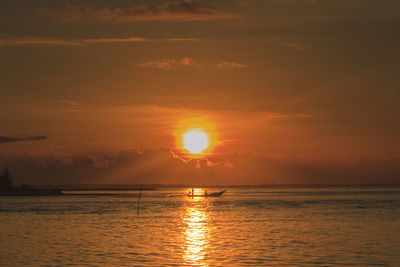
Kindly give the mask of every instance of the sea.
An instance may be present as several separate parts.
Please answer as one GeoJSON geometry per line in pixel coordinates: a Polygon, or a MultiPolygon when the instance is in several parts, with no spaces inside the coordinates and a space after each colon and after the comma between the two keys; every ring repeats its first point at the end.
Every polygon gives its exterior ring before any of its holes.
{"type": "Polygon", "coordinates": [[[139,191],[71,191],[62,196],[18,196],[0,197],[0,266],[400,266],[400,187],[364,187],[247,187],[195,188],[196,192],[206,190],[210,193],[225,189],[226,193],[220,198],[189,197],[185,195],[191,188],[162,188],[152,191],[142,191],[138,209],[139,191]]]}

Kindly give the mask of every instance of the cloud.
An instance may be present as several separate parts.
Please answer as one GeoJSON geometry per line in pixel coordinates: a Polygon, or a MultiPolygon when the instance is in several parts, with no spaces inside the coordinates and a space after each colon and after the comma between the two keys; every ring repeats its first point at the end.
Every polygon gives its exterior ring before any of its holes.
{"type": "Polygon", "coordinates": [[[73,100],[65,99],[61,99],[57,101],[58,103],[67,105],[68,106],[80,106],[81,104],[80,102],[73,100]]]}
{"type": "Polygon", "coordinates": [[[129,37],[127,38],[102,38],[84,39],[80,41],[84,44],[108,43],[124,43],[139,42],[143,42],[148,41],[148,39],[141,37],[129,37]]]}
{"type": "Polygon", "coordinates": [[[99,38],[77,39],[67,39],[51,38],[29,37],[22,37],[18,38],[10,38],[0,39],[0,46],[6,46],[29,45],[39,45],[62,46],[85,46],[95,44],[121,43],[127,43],[150,42],[176,42],[193,41],[197,41],[200,39],[192,38],[175,38],[153,39],[149,39],[142,37],[111,38],[99,38]]]}
{"type": "Polygon", "coordinates": [[[247,65],[234,62],[225,61],[217,64],[201,64],[192,59],[188,57],[185,57],[181,59],[174,59],[168,58],[160,60],[157,60],[141,63],[137,65],[138,67],[151,68],[166,70],[174,69],[184,67],[190,67],[203,68],[201,67],[216,68],[220,69],[227,68],[243,68],[247,67],[247,65]]]}
{"type": "Polygon", "coordinates": [[[280,46],[290,48],[297,50],[302,50],[306,49],[306,46],[302,44],[294,42],[282,42],[281,41],[280,46]]]}
{"type": "Polygon", "coordinates": [[[251,154],[234,154],[222,159],[191,159],[183,160],[167,147],[154,150],[139,151],[134,149],[111,153],[96,153],[65,156],[58,156],[37,157],[26,154],[0,154],[0,165],[7,164],[14,178],[16,184],[123,184],[195,184],[218,184],[222,185],[259,184],[383,184],[400,183],[400,158],[381,159],[377,158],[364,158],[351,163],[346,163],[314,161],[302,161],[296,158],[278,159],[273,159],[251,154]]]}
{"type": "Polygon", "coordinates": [[[258,37],[254,39],[253,40],[269,44],[272,44],[280,47],[292,49],[297,50],[304,50],[308,48],[306,45],[301,42],[288,37],[283,36],[279,35],[274,35],[276,36],[268,36],[258,37]]]}
{"type": "Polygon", "coordinates": [[[314,4],[318,2],[320,0],[263,0],[268,3],[286,4],[303,3],[305,2],[308,3],[314,4]]]}
{"type": "Polygon", "coordinates": [[[270,119],[287,119],[304,118],[311,118],[314,116],[311,114],[306,114],[302,113],[294,114],[289,114],[273,113],[269,113],[268,115],[267,113],[267,118],[270,119]]]}
{"type": "Polygon", "coordinates": [[[247,65],[234,62],[224,61],[226,62],[222,62],[216,65],[217,68],[243,68],[247,67],[247,65]]]}
{"type": "Polygon", "coordinates": [[[61,39],[53,38],[45,38],[27,37],[24,37],[20,38],[14,38],[0,39],[0,46],[5,46],[26,45],[43,45],[62,46],[82,46],[83,44],[82,42],[70,40],[61,39]]]}
{"type": "Polygon", "coordinates": [[[55,20],[66,22],[69,21],[91,21],[95,20],[100,21],[110,21],[119,23],[137,21],[173,21],[177,22],[194,21],[205,21],[227,19],[233,19],[238,17],[237,15],[222,13],[216,10],[209,8],[198,7],[193,3],[189,1],[174,1],[159,6],[154,5],[132,6],[127,8],[107,8],[109,7],[99,8],[76,6],[67,6],[60,10],[44,9],[36,9],[40,13],[50,14],[55,20]]]}
{"type": "Polygon", "coordinates": [[[167,38],[163,39],[158,39],[161,41],[198,41],[201,39],[195,38],[167,38]]]}
{"type": "Polygon", "coordinates": [[[24,137],[20,137],[4,136],[0,136],[0,144],[3,143],[18,142],[25,141],[29,141],[44,140],[48,138],[49,137],[43,136],[38,136],[24,137]]]}
{"type": "Polygon", "coordinates": [[[186,57],[185,57],[181,59],[170,59],[170,58],[159,60],[151,61],[139,64],[138,65],[139,67],[152,68],[167,70],[174,69],[174,68],[187,67],[191,66],[192,67],[197,67],[202,66],[197,63],[197,62],[190,58],[186,57]]]}

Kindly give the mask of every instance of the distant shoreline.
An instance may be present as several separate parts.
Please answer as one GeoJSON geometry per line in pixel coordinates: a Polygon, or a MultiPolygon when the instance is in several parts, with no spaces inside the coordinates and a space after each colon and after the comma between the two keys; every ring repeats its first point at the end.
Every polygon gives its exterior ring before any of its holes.
{"type": "Polygon", "coordinates": [[[97,190],[108,191],[122,191],[126,190],[135,191],[141,191],[139,190],[148,191],[155,190],[163,188],[193,188],[191,187],[200,188],[238,188],[242,187],[257,188],[294,188],[292,187],[305,188],[311,187],[315,188],[356,187],[400,187],[400,184],[271,184],[249,185],[218,185],[196,184],[143,184],[145,185],[137,184],[77,184],[73,185],[37,185],[31,186],[33,190],[49,190],[72,191],[93,191],[97,190]]]}
{"type": "MultiPolygon", "coordinates": [[[[30,189],[22,189],[17,187],[10,190],[4,191],[0,191],[0,196],[58,196],[81,195],[90,195],[92,196],[97,194],[77,193],[69,194],[62,191],[70,191],[68,192],[75,191],[147,191],[158,190],[154,188],[144,187],[142,188],[138,187],[116,188],[85,188],[63,188],[59,187],[47,188],[42,188],[30,187],[30,189]]],[[[99,195],[114,195],[116,194],[110,193],[98,194],[99,195]]]]}
{"type": "Polygon", "coordinates": [[[54,189],[48,190],[35,189],[29,190],[25,190],[13,189],[15,190],[4,191],[0,192],[0,196],[56,196],[65,195],[59,190],[54,189]]]}
{"type": "Polygon", "coordinates": [[[16,187],[8,191],[0,191],[0,197],[25,196],[78,196],[105,196],[121,195],[118,193],[112,191],[153,191],[171,188],[250,188],[283,188],[281,189],[289,188],[346,188],[386,188],[384,187],[400,188],[400,184],[378,184],[376,185],[224,185],[150,185],[146,185],[142,187],[135,185],[85,185],[49,186],[30,186],[30,189],[23,189],[20,187],[16,187]],[[98,192],[100,191],[108,191],[106,192],[98,192]]]}

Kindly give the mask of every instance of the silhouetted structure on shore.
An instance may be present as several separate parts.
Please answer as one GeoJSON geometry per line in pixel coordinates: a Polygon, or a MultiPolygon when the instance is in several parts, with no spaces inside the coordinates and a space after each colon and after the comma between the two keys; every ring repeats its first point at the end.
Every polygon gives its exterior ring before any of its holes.
{"type": "Polygon", "coordinates": [[[7,167],[7,165],[6,164],[3,173],[0,177],[0,191],[11,191],[13,188],[13,184],[12,177],[7,167]]]}
{"type": "Polygon", "coordinates": [[[14,187],[13,184],[12,176],[7,166],[7,164],[4,169],[3,173],[0,177],[0,196],[55,196],[60,195],[62,194],[61,190],[53,189],[37,189],[33,188],[29,185],[25,185],[14,187]]]}

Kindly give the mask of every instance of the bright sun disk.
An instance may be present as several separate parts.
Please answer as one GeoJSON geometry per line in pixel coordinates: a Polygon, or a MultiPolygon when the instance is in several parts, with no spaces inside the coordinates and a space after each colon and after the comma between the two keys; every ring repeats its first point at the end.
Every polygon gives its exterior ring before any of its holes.
{"type": "Polygon", "coordinates": [[[201,131],[202,130],[192,130],[190,131],[185,133],[183,137],[183,147],[193,154],[199,154],[207,148],[208,148],[209,144],[208,137],[206,133],[201,131]]]}

